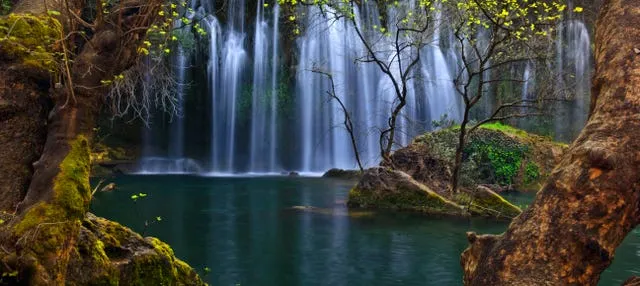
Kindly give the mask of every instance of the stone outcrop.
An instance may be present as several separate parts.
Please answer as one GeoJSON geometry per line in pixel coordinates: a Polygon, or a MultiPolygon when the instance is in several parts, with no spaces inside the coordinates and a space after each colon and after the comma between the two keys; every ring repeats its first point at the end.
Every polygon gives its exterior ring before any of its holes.
{"type": "Polygon", "coordinates": [[[507,201],[493,190],[512,190],[527,191],[537,190],[557,162],[566,147],[545,137],[529,134],[521,130],[498,124],[494,124],[477,130],[471,134],[465,149],[462,176],[463,185],[456,194],[449,192],[458,132],[455,127],[419,136],[408,146],[393,153],[390,162],[365,171],[357,185],[350,191],[348,205],[355,208],[396,209],[435,214],[466,216],[471,215],[500,218],[512,218],[521,213],[520,209],[507,201]]]}
{"type": "MultiPolygon", "coordinates": [[[[500,124],[489,124],[481,127],[469,136],[464,150],[461,182],[463,187],[474,189],[478,185],[493,185],[493,190],[537,191],[559,161],[567,146],[553,141],[546,137],[536,135],[508,126],[500,124]]],[[[410,145],[393,153],[391,157],[392,162],[389,167],[404,171],[418,181],[425,184],[441,194],[448,189],[451,177],[458,133],[456,128],[449,128],[417,137],[410,145]]]]}
{"type": "Polygon", "coordinates": [[[39,228],[45,236],[35,233],[25,236],[15,244],[19,249],[8,254],[0,251],[0,269],[3,274],[0,285],[56,285],[63,280],[65,285],[205,285],[194,270],[188,265],[175,257],[173,251],[168,245],[153,237],[144,237],[117,223],[88,213],[80,224],[73,222],[62,222],[57,225],[40,224],[39,228]],[[57,275],[44,275],[38,271],[24,271],[31,268],[36,269],[48,263],[43,261],[51,258],[39,257],[38,253],[47,253],[49,246],[53,247],[62,240],[72,244],[65,253],[58,253],[54,260],[65,260],[58,266],[63,267],[57,275]],[[76,237],[67,237],[65,230],[80,228],[76,237]],[[38,242],[27,240],[31,239],[44,239],[38,242]]]}
{"type": "Polygon", "coordinates": [[[426,185],[419,182],[404,172],[382,167],[377,167],[366,170],[358,184],[349,192],[348,206],[352,208],[362,208],[385,209],[419,212],[432,215],[461,216],[467,216],[471,215],[509,219],[518,215],[522,211],[517,207],[513,205],[488,188],[480,187],[475,191],[464,190],[454,196],[448,193],[439,194],[426,185]]]}

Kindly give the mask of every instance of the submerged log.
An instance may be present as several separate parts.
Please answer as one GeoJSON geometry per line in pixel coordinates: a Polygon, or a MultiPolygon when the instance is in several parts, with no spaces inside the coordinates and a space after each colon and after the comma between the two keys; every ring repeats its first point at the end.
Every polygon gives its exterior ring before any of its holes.
{"type": "Polygon", "coordinates": [[[530,208],[514,220],[506,232],[501,236],[468,234],[471,245],[462,255],[465,285],[596,285],[602,272],[611,264],[616,248],[640,220],[640,78],[640,57],[633,49],[640,46],[640,1],[608,0],[603,5],[597,22],[596,41],[596,70],[592,95],[592,113],[585,128],[569,149],[560,164],[555,168],[530,208]]]}

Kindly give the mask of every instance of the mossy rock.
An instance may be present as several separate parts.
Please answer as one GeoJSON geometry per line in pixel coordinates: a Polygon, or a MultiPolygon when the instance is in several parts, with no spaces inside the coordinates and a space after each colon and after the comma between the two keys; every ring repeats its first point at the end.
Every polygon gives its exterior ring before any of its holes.
{"type": "Polygon", "coordinates": [[[464,217],[472,215],[502,219],[510,219],[520,214],[521,210],[494,192],[486,188],[471,192],[467,189],[462,189],[454,195],[450,193],[439,194],[402,171],[378,167],[366,170],[357,185],[350,191],[347,204],[351,208],[386,209],[410,211],[433,215],[460,216],[464,217]]]}
{"type": "MultiPolygon", "coordinates": [[[[520,191],[537,191],[560,159],[567,147],[565,144],[554,142],[549,138],[528,133],[522,130],[497,123],[482,126],[470,134],[465,145],[463,156],[463,164],[461,172],[461,182],[463,187],[474,189],[478,185],[495,185],[499,189],[510,189],[520,191]]],[[[416,137],[413,142],[406,147],[398,150],[391,156],[394,167],[407,173],[420,182],[425,184],[438,193],[446,192],[452,175],[453,162],[458,141],[459,126],[429,133],[416,137]]]]}
{"type": "Polygon", "coordinates": [[[145,238],[127,228],[106,219],[87,214],[87,218],[83,221],[76,256],[71,259],[68,270],[72,275],[67,277],[67,283],[82,285],[205,285],[192,268],[182,261],[176,258],[171,247],[156,238],[150,237],[145,238]]]}
{"type": "Polygon", "coordinates": [[[350,191],[348,204],[352,207],[378,208],[412,210],[428,213],[443,213],[501,218],[512,218],[520,214],[521,210],[490,189],[478,185],[488,185],[500,190],[537,191],[560,159],[567,146],[545,137],[527,133],[522,130],[499,124],[490,124],[479,128],[469,135],[464,149],[461,176],[461,185],[455,194],[450,191],[453,165],[459,134],[459,127],[453,127],[429,133],[416,137],[411,144],[394,152],[391,156],[391,162],[383,163],[383,168],[374,168],[366,171],[356,187],[350,191]],[[435,194],[443,200],[433,200],[435,194]],[[456,205],[455,211],[447,206],[456,205]]]}
{"type": "Polygon", "coordinates": [[[398,171],[379,167],[366,170],[358,184],[349,192],[348,206],[354,208],[364,208],[387,209],[405,210],[416,211],[431,214],[460,215],[464,215],[464,211],[462,207],[431,190],[426,186],[418,182],[405,173],[398,171]]]}
{"type": "Polygon", "coordinates": [[[29,14],[12,14],[6,16],[0,17],[0,50],[5,58],[32,67],[53,72],[56,71],[61,56],[62,48],[56,41],[62,37],[62,26],[59,21],[52,17],[45,15],[41,16],[37,16],[29,14]]]}
{"type": "Polygon", "coordinates": [[[1,264],[6,267],[0,267],[0,274],[7,274],[4,280],[0,280],[0,285],[181,285],[206,285],[189,265],[176,258],[172,250],[168,245],[153,237],[144,237],[119,224],[87,213],[82,221],[63,222],[58,225],[39,224],[38,233],[30,232],[18,240],[16,252],[0,257],[1,264]],[[54,232],[50,230],[55,229],[60,232],[54,232]]]}

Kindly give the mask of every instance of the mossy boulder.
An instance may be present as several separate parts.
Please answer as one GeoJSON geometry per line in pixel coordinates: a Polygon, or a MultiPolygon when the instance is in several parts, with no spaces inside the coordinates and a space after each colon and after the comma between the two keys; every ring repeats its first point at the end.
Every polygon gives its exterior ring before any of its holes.
{"type": "Polygon", "coordinates": [[[184,262],[176,258],[171,248],[156,238],[150,237],[145,238],[127,228],[106,219],[87,214],[86,218],[83,222],[76,250],[71,257],[67,273],[67,284],[88,285],[204,285],[194,270],[184,262]]]}
{"type": "Polygon", "coordinates": [[[348,203],[350,207],[408,210],[434,214],[462,215],[464,211],[462,207],[452,202],[428,188],[428,187],[418,182],[405,173],[387,168],[378,167],[366,170],[358,184],[350,191],[348,203]]]}
{"type": "MultiPolygon", "coordinates": [[[[553,141],[549,138],[528,133],[512,127],[500,124],[489,124],[481,127],[469,135],[463,154],[463,164],[461,172],[461,183],[463,187],[474,189],[478,185],[489,185],[498,190],[537,191],[559,161],[567,146],[553,141]]],[[[426,134],[418,137],[408,146],[398,150],[392,154],[391,159],[394,167],[405,172],[438,192],[446,191],[452,175],[453,161],[457,144],[459,129],[455,127],[426,134]]]]}
{"type": "Polygon", "coordinates": [[[438,193],[426,185],[421,183],[402,171],[381,167],[367,169],[358,183],[349,193],[348,207],[353,208],[386,209],[411,211],[434,215],[459,216],[467,216],[471,215],[500,218],[512,218],[520,214],[521,210],[507,201],[491,190],[484,188],[475,192],[471,192],[465,189],[454,195],[447,192],[443,193],[438,193]]]}
{"type": "Polygon", "coordinates": [[[459,128],[454,127],[418,136],[406,147],[395,151],[391,156],[391,161],[383,164],[382,168],[374,168],[366,171],[355,188],[350,192],[348,204],[352,207],[405,209],[429,213],[452,213],[448,207],[452,204],[464,211],[457,211],[462,215],[474,215],[501,218],[513,218],[522,211],[493,190],[537,191],[560,159],[567,146],[545,137],[534,135],[502,124],[491,124],[483,126],[470,134],[464,149],[460,189],[455,194],[450,191],[453,165],[459,132],[459,128]],[[435,204],[424,197],[432,198],[435,194],[446,201],[444,211],[441,203],[435,204]]]}
{"type": "MultiPolygon", "coordinates": [[[[175,257],[173,251],[168,245],[153,237],[144,237],[117,223],[87,213],[83,220],[62,222],[55,224],[42,223],[22,235],[16,244],[15,252],[0,255],[0,273],[3,277],[0,281],[0,285],[182,285],[205,285],[196,272],[188,265],[175,257]]],[[[17,233],[23,229],[16,229],[17,233]]]]}

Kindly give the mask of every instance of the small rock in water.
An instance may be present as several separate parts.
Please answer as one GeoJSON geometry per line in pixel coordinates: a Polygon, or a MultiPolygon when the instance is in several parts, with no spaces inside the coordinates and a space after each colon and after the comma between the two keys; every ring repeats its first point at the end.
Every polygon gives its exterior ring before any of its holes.
{"type": "Polygon", "coordinates": [[[327,178],[349,179],[358,179],[362,176],[362,172],[358,170],[346,170],[335,168],[333,168],[324,173],[322,177],[327,178]]]}
{"type": "Polygon", "coordinates": [[[291,172],[290,173],[289,171],[288,176],[293,177],[297,177],[301,175],[297,172],[293,171],[291,172]]]}
{"type": "Polygon", "coordinates": [[[110,183],[108,184],[101,189],[101,192],[108,192],[113,190],[116,189],[116,184],[114,183],[110,183]]]}

